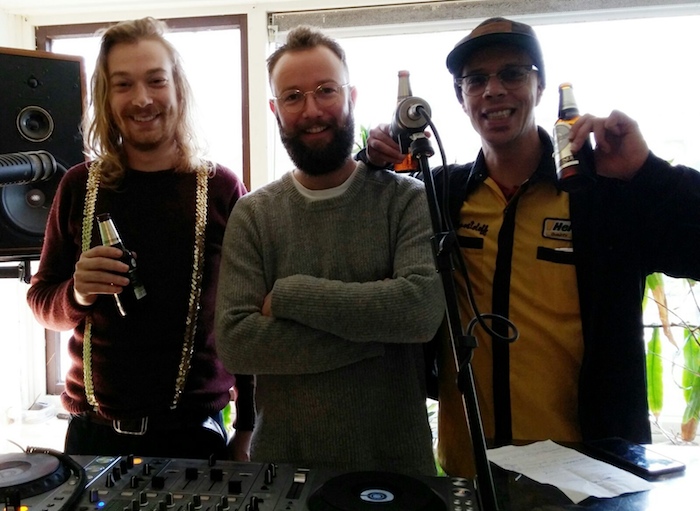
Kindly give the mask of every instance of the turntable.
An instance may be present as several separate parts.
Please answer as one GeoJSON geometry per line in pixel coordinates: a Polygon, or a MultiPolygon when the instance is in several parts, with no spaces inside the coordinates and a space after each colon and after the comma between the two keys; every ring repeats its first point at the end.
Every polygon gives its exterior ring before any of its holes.
{"type": "Polygon", "coordinates": [[[0,455],[0,491],[7,511],[274,511],[473,511],[479,510],[471,481],[445,477],[419,478],[388,472],[362,472],[332,473],[285,464],[136,457],[70,457],[52,452],[0,455]]]}
{"type": "Polygon", "coordinates": [[[70,471],[55,457],[44,454],[29,455],[23,454],[9,454],[0,456],[0,494],[5,500],[11,495],[17,495],[22,499],[32,497],[54,489],[67,481],[70,476],[70,471]]]}

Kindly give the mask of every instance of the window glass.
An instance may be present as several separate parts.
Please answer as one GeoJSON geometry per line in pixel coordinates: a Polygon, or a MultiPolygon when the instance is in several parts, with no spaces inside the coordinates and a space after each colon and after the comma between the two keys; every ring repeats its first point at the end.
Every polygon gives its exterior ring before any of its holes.
{"type": "MultiPolygon", "coordinates": [[[[550,131],[557,117],[558,103],[558,85],[563,82],[572,82],[580,111],[606,117],[613,108],[625,112],[638,122],[649,145],[656,154],[674,162],[700,168],[700,145],[696,143],[697,121],[700,115],[700,102],[689,99],[688,91],[693,90],[700,81],[700,67],[689,61],[689,53],[700,47],[699,16],[687,16],[540,25],[534,25],[542,46],[546,69],[546,88],[535,115],[538,124],[550,131]]],[[[339,39],[347,54],[351,82],[358,90],[355,117],[356,128],[390,122],[396,102],[399,70],[409,70],[413,94],[426,100],[431,107],[433,121],[442,139],[448,163],[473,161],[480,147],[479,140],[457,101],[445,63],[446,55],[469,30],[365,37],[343,37],[339,39]]],[[[293,167],[276,133],[275,158],[275,178],[293,167]]],[[[432,167],[440,164],[440,158],[438,153],[429,160],[432,167]]]]}
{"type": "MultiPolygon", "coordinates": [[[[195,125],[202,131],[197,135],[206,152],[206,157],[231,169],[243,180],[242,163],[243,146],[242,127],[242,105],[241,80],[241,35],[239,29],[216,29],[218,30],[173,31],[166,34],[167,39],[175,46],[182,58],[186,75],[193,91],[195,125]],[[226,48],[226,65],[222,65],[221,55],[217,49],[226,48]]],[[[58,53],[84,57],[88,96],[90,92],[90,82],[99,50],[100,37],[64,37],[52,39],[52,51],[58,53]]],[[[60,384],[64,382],[70,363],[67,353],[67,343],[71,332],[61,332],[56,369],[60,384]]]]}
{"type": "MultiPolygon", "coordinates": [[[[240,30],[235,29],[219,29],[203,31],[174,31],[166,34],[168,40],[172,42],[182,57],[186,75],[192,88],[195,102],[194,109],[196,124],[199,130],[198,137],[204,145],[208,158],[230,168],[242,179],[242,154],[243,150],[242,129],[241,58],[240,30]],[[218,49],[226,48],[225,66],[218,49]]],[[[88,90],[99,48],[99,37],[77,37],[75,38],[55,38],[52,43],[52,52],[74,55],[84,56],[88,90]]]]}
{"type": "MultiPolygon", "coordinates": [[[[697,140],[700,103],[694,99],[693,92],[700,83],[700,66],[695,65],[691,57],[700,46],[699,16],[666,17],[550,24],[533,24],[541,44],[545,63],[546,87],[536,113],[536,122],[550,133],[558,114],[558,84],[572,82],[580,112],[606,117],[613,109],[621,110],[637,121],[649,146],[655,154],[672,162],[700,169],[700,145],[697,140]]],[[[456,43],[469,32],[465,30],[451,31],[338,38],[347,54],[351,82],[358,90],[355,112],[356,129],[367,127],[390,122],[396,105],[399,70],[409,70],[412,94],[427,101],[432,111],[432,119],[442,140],[448,163],[466,163],[474,160],[480,148],[480,142],[458,102],[445,63],[446,56],[456,43]]],[[[676,434],[686,404],[679,386],[682,357],[671,343],[665,341],[663,351],[665,402],[661,420],[671,434],[676,434]]],[[[691,300],[686,281],[667,278],[665,282],[671,309],[678,314],[673,322],[680,323],[679,317],[698,325],[698,306],[691,300]]],[[[292,167],[277,134],[275,148],[275,176],[279,177],[292,167]]],[[[645,325],[659,324],[656,308],[649,304],[645,313],[645,325]]],[[[441,164],[438,146],[432,138],[435,155],[429,160],[432,168],[441,164]]],[[[682,346],[682,329],[674,328],[675,340],[682,346]]],[[[651,335],[651,327],[645,330],[647,341],[651,335]]]]}

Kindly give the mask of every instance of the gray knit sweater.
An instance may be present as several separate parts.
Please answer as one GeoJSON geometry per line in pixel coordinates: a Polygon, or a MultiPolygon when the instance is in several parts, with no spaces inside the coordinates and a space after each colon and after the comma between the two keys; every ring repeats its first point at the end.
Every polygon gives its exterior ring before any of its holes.
{"type": "Polygon", "coordinates": [[[424,188],[420,181],[385,170],[370,171],[361,163],[348,190],[341,197],[309,202],[296,190],[291,173],[237,201],[225,233],[217,301],[216,326],[217,351],[228,371],[256,375],[256,422],[251,451],[253,461],[301,464],[308,467],[342,470],[384,470],[413,474],[433,475],[435,471],[425,404],[424,374],[421,343],[430,340],[441,322],[445,308],[441,282],[435,268],[430,242],[432,232],[424,188]],[[272,318],[260,315],[263,299],[272,290],[272,318]]]}

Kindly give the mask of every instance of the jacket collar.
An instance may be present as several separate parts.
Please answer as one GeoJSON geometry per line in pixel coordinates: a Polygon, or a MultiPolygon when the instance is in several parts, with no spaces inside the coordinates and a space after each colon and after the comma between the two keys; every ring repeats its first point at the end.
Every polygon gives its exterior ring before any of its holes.
{"type": "MultiPolygon", "coordinates": [[[[550,182],[556,186],[556,177],[555,166],[553,156],[553,144],[548,132],[541,127],[538,127],[538,134],[542,147],[541,157],[538,166],[533,174],[527,182],[531,184],[541,182],[550,182]]],[[[488,175],[488,171],[485,163],[483,150],[480,150],[476,159],[473,163],[468,179],[467,186],[467,195],[474,191],[476,186],[484,181],[488,175]]]]}

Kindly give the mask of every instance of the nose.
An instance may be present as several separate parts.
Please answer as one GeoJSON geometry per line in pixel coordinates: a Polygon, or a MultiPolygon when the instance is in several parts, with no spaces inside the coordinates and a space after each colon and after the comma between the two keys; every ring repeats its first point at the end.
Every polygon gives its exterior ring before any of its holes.
{"type": "Polygon", "coordinates": [[[133,95],[131,101],[134,105],[141,107],[147,106],[152,103],[152,99],[149,92],[147,85],[143,84],[136,84],[133,88],[133,95]]]}
{"type": "Polygon", "coordinates": [[[493,73],[488,76],[488,80],[484,92],[485,95],[490,96],[502,95],[506,93],[506,90],[497,74],[493,73]]]}
{"type": "Polygon", "coordinates": [[[317,116],[322,113],[322,109],[320,108],[315,95],[315,91],[308,91],[304,93],[304,104],[302,112],[304,116],[309,117],[313,116],[317,116]]]}

